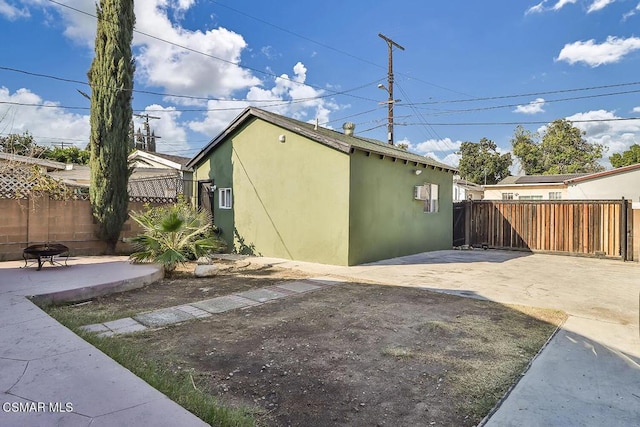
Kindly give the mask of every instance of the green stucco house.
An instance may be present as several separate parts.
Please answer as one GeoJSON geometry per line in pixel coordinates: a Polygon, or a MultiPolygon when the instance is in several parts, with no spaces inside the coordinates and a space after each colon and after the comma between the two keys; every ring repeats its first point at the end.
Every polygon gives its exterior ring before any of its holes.
{"type": "Polygon", "coordinates": [[[455,169],[426,157],[413,154],[382,142],[353,135],[353,124],[344,124],[345,132],[338,132],[255,108],[248,108],[231,122],[229,126],[198,153],[186,166],[193,169],[194,191],[199,205],[212,210],[214,222],[230,249],[242,253],[338,265],[353,265],[421,252],[452,248],[452,177],[455,169]]]}

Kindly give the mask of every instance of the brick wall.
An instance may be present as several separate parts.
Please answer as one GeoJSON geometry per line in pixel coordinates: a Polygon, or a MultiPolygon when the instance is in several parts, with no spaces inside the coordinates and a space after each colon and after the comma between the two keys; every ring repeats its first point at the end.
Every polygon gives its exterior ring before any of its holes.
{"type": "MultiPolygon", "coordinates": [[[[22,250],[26,247],[33,244],[48,242],[62,243],[70,248],[71,256],[104,254],[106,248],[105,244],[96,238],[97,227],[92,216],[90,202],[85,200],[76,200],[58,201],[44,197],[26,200],[6,199],[0,199],[0,261],[15,260],[22,259],[22,250]]],[[[139,233],[141,228],[129,218],[123,225],[122,238],[131,237],[139,233]]],[[[121,241],[116,248],[118,253],[127,254],[131,252],[131,246],[121,241]]],[[[144,202],[129,202],[129,210],[140,211],[144,209],[144,202]]]]}

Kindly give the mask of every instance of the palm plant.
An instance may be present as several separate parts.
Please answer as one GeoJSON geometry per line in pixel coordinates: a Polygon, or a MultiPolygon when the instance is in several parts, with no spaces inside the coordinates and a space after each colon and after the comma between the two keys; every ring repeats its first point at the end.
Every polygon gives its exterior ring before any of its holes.
{"type": "Polygon", "coordinates": [[[135,262],[156,262],[162,264],[169,275],[174,271],[178,263],[183,263],[190,259],[195,259],[208,253],[221,249],[223,245],[219,239],[215,237],[209,216],[202,211],[196,210],[182,200],[173,205],[150,208],[142,212],[131,212],[131,218],[142,227],[143,232],[129,240],[137,251],[129,256],[135,262]]]}

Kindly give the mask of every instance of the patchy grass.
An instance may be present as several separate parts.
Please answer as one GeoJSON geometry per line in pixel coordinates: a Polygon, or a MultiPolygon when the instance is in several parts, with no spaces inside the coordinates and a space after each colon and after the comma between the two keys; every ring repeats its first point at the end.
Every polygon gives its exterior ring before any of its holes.
{"type": "MultiPolygon", "coordinates": [[[[236,310],[164,329],[111,338],[99,338],[92,334],[79,333],[96,346],[183,406],[213,425],[243,426],[248,425],[444,425],[475,426],[493,407],[520,375],[565,317],[561,312],[506,305],[433,293],[420,289],[350,283],[290,297],[242,310],[236,310]]],[[[144,311],[163,306],[168,295],[181,303],[205,293],[269,286],[281,281],[301,279],[301,274],[272,268],[222,275],[204,282],[186,277],[172,290],[170,281],[160,286],[102,299],[95,303],[49,309],[52,315],[77,331],[77,326],[123,317],[140,308],[144,311]]]]}

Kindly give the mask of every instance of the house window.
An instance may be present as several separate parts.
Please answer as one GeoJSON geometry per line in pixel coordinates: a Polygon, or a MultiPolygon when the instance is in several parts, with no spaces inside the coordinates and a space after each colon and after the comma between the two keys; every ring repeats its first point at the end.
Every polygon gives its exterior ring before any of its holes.
{"type": "Polygon", "coordinates": [[[502,193],[502,200],[514,200],[514,194],[512,193],[502,193]]]}
{"type": "Polygon", "coordinates": [[[219,191],[219,208],[222,209],[231,209],[232,207],[232,189],[230,188],[221,188],[217,191],[219,191]]]}
{"type": "Polygon", "coordinates": [[[414,198],[417,200],[421,200],[424,202],[423,207],[423,212],[428,213],[434,213],[439,211],[439,205],[438,201],[439,197],[438,184],[428,184],[428,183],[421,186],[416,186],[415,191],[414,198]]]}
{"type": "Polygon", "coordinates": [[[540,195],[524,195],[519,197],[519,200],[542,200],[544,196],[540,195]]]}
{"type": "Polygon", "coordinates": [[[562,192],[549,192],[549,200],[561,200],[562,198],[562,192]]]}

